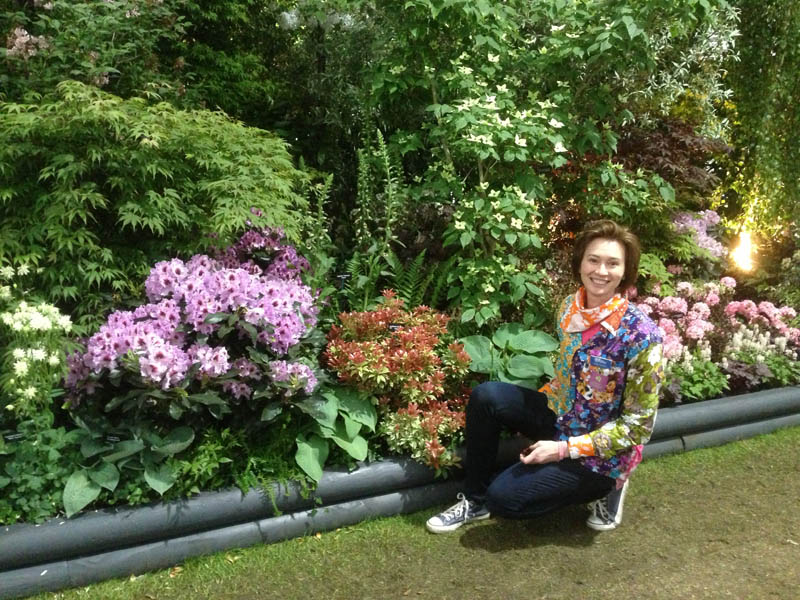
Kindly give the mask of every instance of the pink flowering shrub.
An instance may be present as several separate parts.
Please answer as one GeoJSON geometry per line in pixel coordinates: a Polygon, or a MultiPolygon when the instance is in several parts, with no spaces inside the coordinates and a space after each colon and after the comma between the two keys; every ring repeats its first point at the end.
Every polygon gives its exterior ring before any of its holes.
{"type": "Polygon", "coordinates": [[[796,317],[796,311],[789,306],[777,307],[773,303],[731,299],[737,282],[731,277],[723,277],[717,282],[696,283],[681,281],[674,286],[678,295],[662,297],[650,296],[637,299],[639,308],[657,323],[664,335],[664,354],[667,364],[666,398],[671,401],[708,399],[730,388],[732,393],[747,391],[773,381],[783,386],[800,380],[800,369],[793,368],[790,363],[796,360],[800,339],[800,329],[790,326],[791,320],[796,317]]]}
{"type": "Polygon", "coordinates": [[[188,412],[198,414],[208,411],[219,419],[236,405],[246,405],[256,411],[265,400],[284,399],[311,394],[317,385],[317,376],[309,365],[286,357],[316,325],[318,309],[312,291],[298,277],[309,265],[291,246],[283,245],[281,231],[247,231],[236,244],[214,256],[196,255],[187,261],[176,259],[156,263],[144,283],[149,302],[130,311],[115,311],[86,344],[86,351],[71,355],[66,383],[69,405],[74,409],[88,403],[104,408],[120,406],[127,411],[179,418],[188,412]]]}

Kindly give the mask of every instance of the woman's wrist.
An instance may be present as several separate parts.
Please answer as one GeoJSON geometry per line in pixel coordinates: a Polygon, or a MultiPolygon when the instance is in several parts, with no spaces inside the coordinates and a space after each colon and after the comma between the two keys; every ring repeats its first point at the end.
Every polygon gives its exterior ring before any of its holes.
{"type": "Polygon", "coordinates": [[[559,441],[559,445],[558,449],[559,453],[559,461],[564,460],[569,454],[569,449],[567,441],[559,441]]]}

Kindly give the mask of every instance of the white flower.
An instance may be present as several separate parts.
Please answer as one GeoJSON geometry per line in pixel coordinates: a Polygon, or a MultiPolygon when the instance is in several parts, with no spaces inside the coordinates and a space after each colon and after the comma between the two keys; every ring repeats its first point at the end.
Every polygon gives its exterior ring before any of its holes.
{"type": "Polygon", "coordinates": [[[14,371],[17,376],[23,376],[28,372],[29,368],[27,361],[23,359],[24,360],[18,360],[14,362],[14,371]]]}
{"type": "Polygon", "coordinates": [[[30,317],[30,325],[31,329],[35,330],[46,331],[51,329],[53,325],[51,321],[46,317],[37,311],[34,311],[30,317]]]}
{"type": "Polygon", "coordinates": [[[483,290],[484,288],[484,292],[488,294],[494,292],[495,290],[495,288],[490,284],[485,284],[483,290]]]}
{"type": "Polygon", "coordinates": [[[407,68],[403,65],[397,65],[390,68],[389,72],[395,75],[398,75],[403,73],[406,69],[407,68]]]}
{"type": "Polygon", "coordinates": [[[489,52],[487,57],[489,62],[492,63],[498,63],[500,59],[500,55],[495,55],[489,52]]]}
{"type": "Polygon", "coordinates": [[[526,147],[527,143],[526,139],[517,134],[516,136],[515,134],[515,144],[518,146],[522,147],[526,147]]]}
{"type": "Polygon", "coordinates": [[[55,367],[60,365],[61,363],[61,358],[59,354],[55,353],[51,353],[48,358],[48,365],[55,367]]]}
{"type": "Polygon", "coordinates": [[[9,279],[13,277],[14,277],[15,272],[13,268],[13,267],[7,265],[1,268],[0,269],[0,276],[1,276],[5,279],[9,279]]]}
{"type": "Polygon", "coordinates": [[[555,32],[563,30],[565,27],[565,25],[559,25],[561,26],[553,25],[551,27],[551,32],[555,32]]]}
{"type": "Polygon", "coordinates": [[[458,230],[464,230],[466,226],[466,225],[464,222],[460,221],[456,221],[454,224],[454,228],[458,230]]]}
{"type": "Polygon", "coordinates": [[[12,355],[15,360],[25,359],[25,351],[21,348],[16,348],[12,351],[12,355]]]}
{"type": "Polygon", "coordinates": [[[498,222],[502,222],[504,220],[504,216],[502,213],[499,213],[495,214],[495,217],[498,222]]]}
{"type": "Polygon", "coordinates": [[[37,361],[41,361],[45,360],[47,355],[45,351],[41,349],[37,348],[30,351],[30,356],[32,360],[37,361]]]}
{"type": "Polygon", "coordinates": [[[492,209],[496,211],[500,209],[500,201],[492,201],[491,204],[492,209]]]}
{"type": "Polygon", "coordinates": [[[458,68],[458,71],[463,75],[468,75],[472,73],[474,71],[469,67],[463,66],[458,68]]]}
{"type": "Polygon", "coordinates": [[[21,394],[24,398],[29,399],[33,399],[36,395],[37,389],[33,386],[29,386],[23,390],[21,394]]]}
{"type": "Polygon", "coordinates": [[[567,152],[567,148],[563,145],[563,143],[559,141],[555,144],[554,149],[555,152],[560,153],[567,152]]]}
{"type": "Polygon", "coordinates": [[[522,227],[522,220],[517,218],[512,217],[511,222],[511,227],[517,229],[521,229],[522,227]]]}
{"type": "Polygon", "coordinates": [[[500,93],[504,93],[508,91],[508,89],[506,85],[502,84],[497,87],[497,91],[500,93]]]}
{"type": "Polygon", "coordinates": [[[557,129],[563,127],[564,123],[559,121],[554,118],[551,118],[549,122],[550,126],[557,129]]]}
{"type": "Polygon", "coordinates": [[[30,269],[28,265],[23,263],[23,264],[19,265],[17,269],[17,274],[21,276],[24,276],[30,273],[30,269]]]}

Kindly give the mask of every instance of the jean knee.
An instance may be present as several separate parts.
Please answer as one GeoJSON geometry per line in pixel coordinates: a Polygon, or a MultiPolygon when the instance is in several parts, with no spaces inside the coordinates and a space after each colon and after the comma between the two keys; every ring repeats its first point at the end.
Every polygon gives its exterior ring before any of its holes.
{"type": "Polygon", "coordinates": [[[481,383],[472,390],[467,408],[473,412],[477,410],[484,409],[495,406],[501,398],[501,394],[499,390],[496,382],[489,381],[481,383]]]}

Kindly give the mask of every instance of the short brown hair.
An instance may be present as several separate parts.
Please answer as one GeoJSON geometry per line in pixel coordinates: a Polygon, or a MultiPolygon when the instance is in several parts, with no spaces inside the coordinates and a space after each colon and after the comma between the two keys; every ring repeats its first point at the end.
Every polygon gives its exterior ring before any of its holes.
{"type": "Polygon", "coordinates": [[[638,271],[641,252],[640,244],[637,236],[628,229],[611,220],[597,220],[588,223],[575,239],[571,264],[574,277],[580,282],[580,268],[585,251],[589,244],[596,239],[606,239],[619,242],[625,248],[625,257],[624,274],[619,287],[620,291],[624,291],[635,285],[638,278],[638,271]]]}

